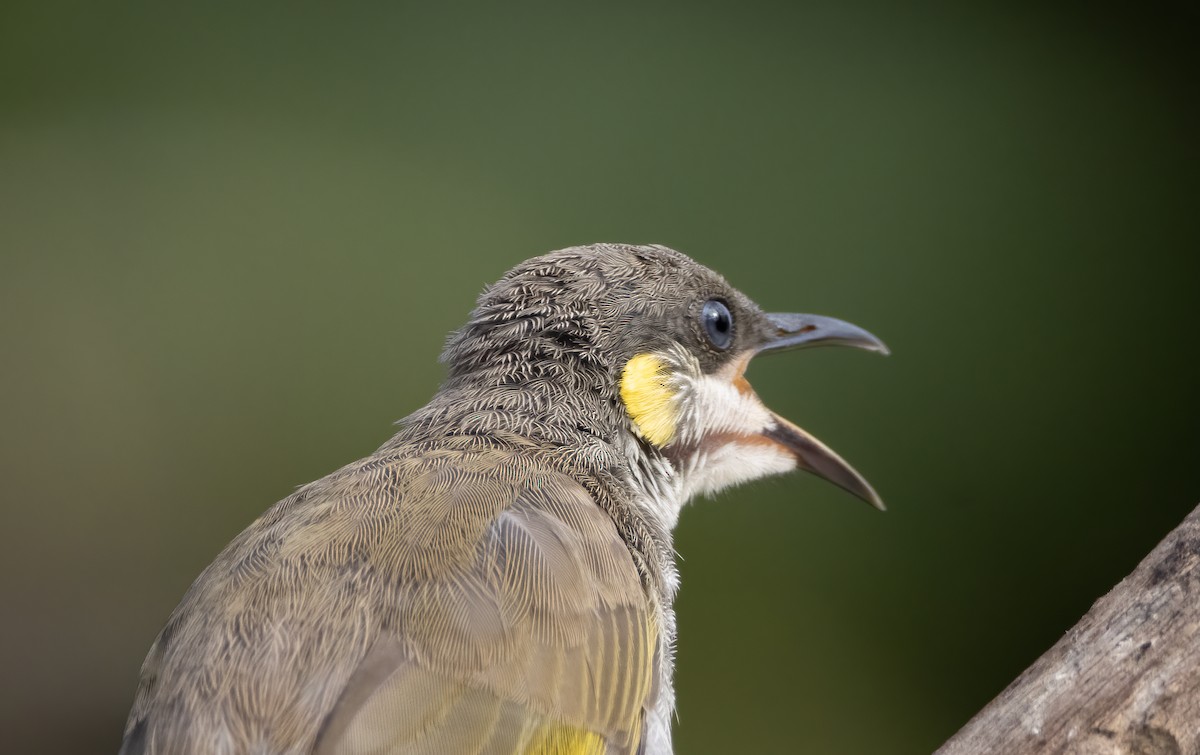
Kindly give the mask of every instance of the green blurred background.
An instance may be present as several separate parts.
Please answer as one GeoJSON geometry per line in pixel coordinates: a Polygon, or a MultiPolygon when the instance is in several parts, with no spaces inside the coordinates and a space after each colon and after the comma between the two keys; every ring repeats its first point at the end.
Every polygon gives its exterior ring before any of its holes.
{"type": "Polygon", "coordinates": [[[846,2],[779,4],[336,4],[5,3],[0,11],[0,394],[2,727],[8,752],[115,752],[145,650],[187,585],[232,536],[288,491],[372,450],[439,385],[438,350],[486,283],[526,256],[594,240],[668,243],[717,269],[768,309],[832,313],[874,330],[894,348],[891,359],[827,349],[762,360],[749,375],[768,404],[836,447],[872,480],[892,509],[881,516],[827,484],[801,475],[749,486],[687,510],[676,535],[681,564],[678,751],[690,752],[928,753],[1048,647],[1200,500],[1200,373],[1195,356],[1198,275],[1197,14],[1192,4],[1139,4],[1136,10],[999,1],[937,5],[846,2]]]}

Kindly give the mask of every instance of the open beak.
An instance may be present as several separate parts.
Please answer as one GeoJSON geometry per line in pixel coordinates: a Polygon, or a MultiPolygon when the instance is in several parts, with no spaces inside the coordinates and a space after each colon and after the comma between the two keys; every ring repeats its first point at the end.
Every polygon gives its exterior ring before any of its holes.
{"type": "MultiPolygon", "coordinates": [[[[774,331],[759,349],[758,353],[830,345],[849,346],[888,355],[889,350],[881,340],[869,332],[850,323],[833,318],[807,314],[766,314],[766,319],[774,331]]],[[[885,510],[884,502],[863,476],[832,450],[810,434],[776,414],[776,425],[764,432],[764,436],[787,449],[796,457],[798,466],[846,490],[880,510],[885,510]]]]}

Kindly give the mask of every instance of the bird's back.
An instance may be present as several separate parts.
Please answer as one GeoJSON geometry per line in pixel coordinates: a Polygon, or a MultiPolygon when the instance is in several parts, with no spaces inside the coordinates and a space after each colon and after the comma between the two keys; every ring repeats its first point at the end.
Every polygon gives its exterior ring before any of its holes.
{"type": "Polygon", "coordinates": [[[303,488],[274,506],[230,544],[187,593],[149,652],[127,728],[123,753],[376,752],[616,753],[636,751],[651,699],[659,630],[629,550],[611,519],[581,484],[522,448],[495,448],[465,439],[428,447],[391,446],[303,488]]]}

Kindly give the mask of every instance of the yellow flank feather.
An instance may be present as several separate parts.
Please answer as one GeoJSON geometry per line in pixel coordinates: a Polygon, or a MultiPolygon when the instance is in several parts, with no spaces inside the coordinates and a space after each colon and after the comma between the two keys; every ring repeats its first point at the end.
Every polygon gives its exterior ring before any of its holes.
{"type": "Polygon", "coordinates": [[[659,447],[667,445],[674,437],[676,426],[676,416],[673,404],[674,391],[669,384],[669,368],[663,360],[651,354],[638,354],[628,361],[622,374],[620,394],[626,409],[639,433],[652,444],[659,447]]]}
{"type": "Polygon", "coordinates": [[[579,728],[564,726],[553,726],[539,735],[524,752],[524,755],[604,755],[606,748],[604,740],[596,733],[579,728]]]}

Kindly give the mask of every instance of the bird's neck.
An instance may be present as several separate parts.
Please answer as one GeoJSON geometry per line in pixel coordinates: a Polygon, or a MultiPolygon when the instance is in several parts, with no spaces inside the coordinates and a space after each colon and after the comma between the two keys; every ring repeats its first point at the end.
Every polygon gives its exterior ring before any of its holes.
{"type": "Polygon", "coordinates": [[[617,449],[614,429],[623,419],[619,413],[620,407],[608,403],[603,395],[572,380],[554,381],[544,378],[475,382],[458,380],[443,387],[428,405],[401,422],[402,427],[415,437],[476,435],[552,451],[559,448],[566,453],[588,448],[587,459],[592,459],[599,472],[613,463],[617,449]]]}
{"type": "Polygon", "coordinates": [[[450,446],[463,450],[500,450],[536,455],[540,462],[578,480],[611,516],[648,582],[658,596],[671,591],[667,586],[674,570],[671,531],[679,514],[678,489],[670,462],[632,435],[624,409],[617,399],[582,383],[578,373],[567,373],[558,381],[549,376],[517,383],[507,381],[475,382],[456,380],[444,386],[430,403],[401,422],[401,430],[384,448],[430,448],[450,446]]]}

